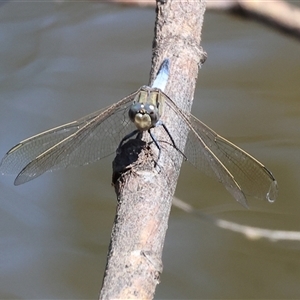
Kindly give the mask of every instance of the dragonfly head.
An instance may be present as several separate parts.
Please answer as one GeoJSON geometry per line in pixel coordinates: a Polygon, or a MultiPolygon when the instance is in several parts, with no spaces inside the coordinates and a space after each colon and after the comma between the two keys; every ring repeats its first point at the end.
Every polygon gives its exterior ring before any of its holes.
{"type": "Polygon", "coordinates": [[[155,126],[159,118],[157,109],[154,105],[146,103],[147,104],[138,103],[134,103],[129,110],[129,117],[139,130],[144,131],[145,131],[155,126]]]}

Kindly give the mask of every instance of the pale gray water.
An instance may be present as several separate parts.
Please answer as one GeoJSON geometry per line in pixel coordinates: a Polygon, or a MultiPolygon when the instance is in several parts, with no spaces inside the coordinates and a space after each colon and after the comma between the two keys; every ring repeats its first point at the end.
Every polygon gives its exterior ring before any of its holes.
{"type": "MultiPolygon", "coordinates": [[[[0,63],[0,156],[17,142],[41,131],[78,118],[117,101],[148,81],[155,14],[152,9],[139,9],[89,3],[8,3],[0,7],[1,58],[0,63]]],[[[298,42],[252,22],[217,14],[206,13],[203,31],[203,46],[208,53],[208,59],[200,72],[193,113],[217,132],[242,147],[264,163],[274,174],[279,184],[279,197],[274,204],[259,201],[252,203],[250,212],[244,209],[215,181],[202,175],[188,164],[184,165],[176,194],[183,200],[200,209],[216,211],[216,216],[249,225],[272,229],[299,230],[299,201],[300,191],[298,182],[300,161],[299,46],[298,42]]],[[[0,215],[1,237],[0,298],[96,299],[101,284],[116,203],[111,181],[111,157],[91,166],[48,173],[25,185],[13,187],[13,177],[1,176],[0,215]]],[[[164,250],[164,270],[161,283],[157,289],[156,298],[214,299],[219,298],[243,299],[256,298],[300,298],[298,243],[273,243],[265,241],[250,241],[239,235],[216,228],[177,209],[173,209],[164,250]]]]}

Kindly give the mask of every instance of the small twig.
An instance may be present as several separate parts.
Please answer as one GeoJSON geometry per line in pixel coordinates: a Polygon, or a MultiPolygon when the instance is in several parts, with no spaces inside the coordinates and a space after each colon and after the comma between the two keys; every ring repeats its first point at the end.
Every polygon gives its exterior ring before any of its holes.
{"type": "Polygon", "coordinates": [[[192,207],[191,205],[179,199],[174,197],[173,201],[173,205],[182,210],[186,212],[194,215],[208,222],[213,224],[218,227],[224,229],[239,233],[243,235],[249,239],[255,240],[264,238],[272,242],[282,241],[286,240],[287,241],[300,241],[300,231],[291,231],[275,230],[265,229],[257,227],[247,226],[249,225],[243,225],[225,220],[219,219],[201,212],[192,207]]]}

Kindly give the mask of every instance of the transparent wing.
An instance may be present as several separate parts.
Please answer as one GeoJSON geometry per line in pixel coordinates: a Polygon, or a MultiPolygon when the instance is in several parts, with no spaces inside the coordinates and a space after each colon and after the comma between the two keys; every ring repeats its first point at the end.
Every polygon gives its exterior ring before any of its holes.
{"type": "Polygon", "coordinates": [[[225,188],[233,195],[238,202],[247,207],[247,200],[245,195],[260,199],[266,199],[271,202],[275,200],[277,195],[277,183],[271,172],[261,163],[243,150],[219,135],[202,122],[192,115],[188,116],[176,106],[171,99],[167,97],[167,105],[172,109],[183,119],[185,126],[189,128],[189,133],[184,153],[190,162],[197,168],[201,170],[208,175],[212,176],[224,184],[225,188]]]}
{"type": "Polygon", "coordinates": [[[53,170],[66,167],[70,165],[77,166],[90,163],[112,154],[117,148],[120,142],[125,135],[136,129],[128,117],[128,109],[139,90],[109,107],[105,109],[100,110],[78,120],[49,130],[22,141],[7,152],[0,165],[0,171],[4,174],[14,174],[19,173],[15,181],[16,185],[21,184],[33,179],[47,171],[53,170]]]}
{"type": "MultiPolygon", "coordinates": [[[[198,151],[192,150],[197,148],[198,135],[208,147],[222,163],[226,169],[230,172],[245,194],[260,199],[265,199],[269,201],[275,201],[277,194],[277,183],[271,172],[261,163],[249,154],[240,148],[219,135],[195,117],[191,115],[190,117],[190,121],[194,131],[190,131],[188,142],[186,146],[186,155],[197,168],[202,168],[203,161],[202,163],[198,151]]],[[[205,166],[204,170],[208,170],[207,166],[205,166]]]]}

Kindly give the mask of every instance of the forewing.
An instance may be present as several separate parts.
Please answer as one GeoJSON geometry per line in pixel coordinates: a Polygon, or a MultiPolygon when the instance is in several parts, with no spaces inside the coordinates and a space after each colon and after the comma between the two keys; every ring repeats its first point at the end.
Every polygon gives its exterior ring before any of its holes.
{"type": "Polygon", "coordinates": [[[25,140],[21,142],[10,150],[3,159],[0,166],[1,173],[16,173],[20,172],[15,181],[15,184],[21,184],[33,179],[45,172],[60,168],[66,167],[70,165],[77,166],[90,163],[112,154],[116,149],[119,143],[124,136],[136,128],[130,121],[128,117],[128,108],[139,90],[109,107],[93,113],[76,121],[49,130],[25,140]]]}

